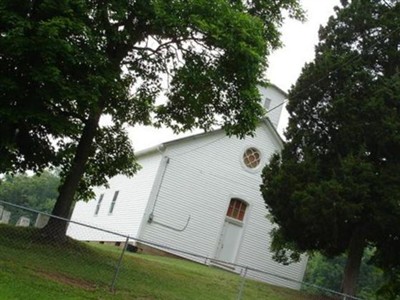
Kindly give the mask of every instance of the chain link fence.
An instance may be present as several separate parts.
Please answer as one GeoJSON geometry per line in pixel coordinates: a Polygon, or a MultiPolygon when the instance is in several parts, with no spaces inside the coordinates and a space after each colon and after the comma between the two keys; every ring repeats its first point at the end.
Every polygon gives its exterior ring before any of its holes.
{"type": "MultiPolygon", "coordinates": [[[[207,293],[212,294],[214,299],[269,299],[265,292],[270,285],[263,282],[266,278],[270,278],[269,282],[280,279],[314,292],[306,299],[331,299],[362,300],[342,293],[304,282],[300,282],[271,272],[266,272],[247,266],[230,263],[203,256],[143,240],[138,239],[102,228],[61,218],[45,213],[6,202],[0,201],[0,260],[11,261],[18,256],[18,263],[25,265],[28,270],[45,278],[52,278],[57,277],[58,281],[90,290],[102,287],[112,293],[118,290],[123,292],[133,288],[137,289],[137,293],[146,294],[146,288],[141,288],[139,281],[153,281],[145,283],[153,290],[168,285],[168,290],[172,291],[177,290],[184,294],[185,290],[198,293],[208,300],[207,293]],[[68,238],[61,240],[54,240],[51,229],[36,230],[44,228],[50,217],[58,219],[60,224],[67,227],[72,225],[78,227],[83,237],[85,231],[97,231],[107,234],[108,240],[113,242],[97,242],[79,241],[68,238]],[[170,271],[172,267],[184,269],[194,269],[194,275],[215,276],[215,285],[191,284],[197,277],[189,278],[187,274],[183,277],[170,271]],[[218,280],[227,282],[223,295],[218,280]],[[84,272],[75,272],[79,266],[84,266],[84,272]],[[157,273],[157,279],[149,275],[152,271],[157,273]],[[16,232],[14,227],[2,225],[6,224],[19,227],[16,232]],[[150,253],[154,255],[148,255],[143,253],[150,253]],[[221,297],[217,296],[221,291],[221,297]]],[[[159,299],[168,298],[168,295],[159,294],[159,299]]]]}

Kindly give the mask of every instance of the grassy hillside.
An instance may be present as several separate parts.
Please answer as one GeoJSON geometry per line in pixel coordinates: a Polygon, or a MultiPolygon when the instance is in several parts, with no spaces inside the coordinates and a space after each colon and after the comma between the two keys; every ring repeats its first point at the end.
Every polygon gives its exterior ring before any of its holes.
{"type": "MultiPolygon", "coordinates": [[[[113,246],[83,243],[70,240],[62,244],[54,245],[45,241],[38,230],[0,225],[0,299],[152,299],[237,299],[240,282],[240,277],[225,271],[178,259],[130,253],[124,257],[122,268],[117,281],[115,294],[110,292],[110,286],[121,250],[113,246]]],[[[242,299],[297,300],[314,300],[319,298],[306,295],[296,291],[276,287],[254,281],[246,280],[245,287],[242,299]]]]}

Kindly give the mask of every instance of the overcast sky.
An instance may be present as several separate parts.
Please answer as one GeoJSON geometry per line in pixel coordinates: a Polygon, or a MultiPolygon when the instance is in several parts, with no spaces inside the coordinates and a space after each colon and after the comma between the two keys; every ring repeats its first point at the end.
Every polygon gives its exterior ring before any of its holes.
{"type": "MultiPolygon", "coordinates": [[[[308,20],[304,23],[292,20],[287,20],[281,29],[283,46],[282,48],[274,52],[269,58],[269,67],[267,71],[267,77],[269,81],[286,91],[294,84],[301,71],[302,68],[306,62],[312,61],[314,54],[314,47],[318,41],[318,30],[321,24],[325,25],[328,19],[333,13],[333,7],[340,4],[340,0],[300,0],[307,13],[308,20]]],[[[130,138],[132,139],[135,150],[140,150],[177,138],[169,129],[156,129],[149,127],[138,126],[130,130],[130,138]]],[[[287,114],[283,112],[282,121],[278,129],[281,133],[286,125],[287,114]]]]}

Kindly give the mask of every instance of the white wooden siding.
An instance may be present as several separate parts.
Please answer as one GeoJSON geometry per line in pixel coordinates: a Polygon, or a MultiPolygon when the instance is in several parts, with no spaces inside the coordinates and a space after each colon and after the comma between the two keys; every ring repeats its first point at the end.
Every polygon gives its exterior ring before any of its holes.
{"type": "MultiPolygon", "coordinates": [[[[269,251],[271,224],[266,217],[268,212],[259,190],[261,171],[273,153],[281,149],[281,141],[271,126],[277,127],[282,108],[281,106],[268,113],[271,122],[263,122],[257,130],[255,136],[244,139],[230,138],[222,131],[198,135],[164,144],[165,150],[162,154],[153,152],[139,158],[143,168],[132,180],[122,176],[118,176],[110,180],[110,189],[96,189],[96,199],[86,203],[78,202],[72,217],[75,220],[115,231],[145,240],[210,258],[216,258],[221,233],[231,198],[241,198],[249,204],[243,224],[241,241],[236,256],[235,263],[301,281],[305,270],[306,258],[301,263],[285,266],[274,262],[269,251]],[[258,148],[262,153],[261,165],[255,170],[245,169],[242,159],[244,151],[249,147],[258,148]],[[108,214],[111,200],[116,190],[120,191],[113,215],[108,214]],[[93,216],[100,193],[105,194],[98,216],[93,216]]],[[[124,239],[92,230],[84,232],[81,226],[71,225],[67,233],[76,238],[87,240],[118,241],[124,239]]],[[[271,101],[270,108],[274,108],[284,100],[285,96],[277,87],[260,88],[264,100],[267,96],[271,101]]],[[[274,277],[249,271],[247,276],[276,284],[296,288],[300,288],[298,284],[274,277]]],[[[204,258],[195,258],[188,255],[177,254],[204,263],[204,258]]]]}
{"type": "MultiPolygon", "coordinates": [[[[264,122],[257,131],[255,137],[242,140],[226,137],[222,131],[186,139],[177,143],[168,144],[164,155],[168,156],[169,160],[154,209],[154,223],[146,223],[141,232],[140,238],[160,244],[212,258],[216,257],[217,247],[230,199],[236,197],[245,200],[249,205],[243,229],[242,241],[239,247],[236,263],[241,264],[301,281],[303,276],[305,263],[301,263],[289,266],[283,266],[272,261],[271,255],[269,251],[271,225],[266,217],[267,213],[259,188],[261,181],[260,172],[272,154],[280,148],[280,142],[264,122]],[[250,171],[243,168],[242,157],[244,150],[249,147],[255,147],[261,150],[263,156],[261,166],[255,171],[250,171]],[[183,229],[190,215],[190,222],[184,231],[177,231],[183,229]]],[[[299,289],[298,285],[262,275],[262,280],[299,289]]],[[[204,262],[203,258],[196,261],[204,262]]]]}
{"type": "Polygon", "coordinates": [[[266,88],[264,87],[260,87],[259,90],[261,94],[261,100],[264,105],[264,103],[266,98],[267,98],[271,100],[268,110],[272,110],[271,111],[267,113],[267,116],[271,121],[275,128],[277,128],[279,123],[280,118],[283,107],[283,105],[279,105],[286,99],[286,95],[281,92],[280,90],[273,86],[270,86],[266,88]]]}
{"type": "MultiPolygon", "coordinates": [[[[123,234],[133,237],[137,237],[147,203],[162,156],[158,153],[150,153],[149,155],[141,156],[138,160],[142,168],[134,177],[130,178],[119,175],[112,178],[109,182],[109,188],[96,188],[96,198],[88,202],[78,201],[75,206],[71,219],[80,222],[123,234]],[[108,214],[115,191],[120,191],[112,214],[108,214]],[[100,194],[104,194],[99,213],[95,216],[95,210],[100,194]]],[[[67,234],[75,239],[94,241],[121,241],[125,238],[111,234],[92,229],[84,228],[83,226],[71,224],[68,229],[67,234]]]]}

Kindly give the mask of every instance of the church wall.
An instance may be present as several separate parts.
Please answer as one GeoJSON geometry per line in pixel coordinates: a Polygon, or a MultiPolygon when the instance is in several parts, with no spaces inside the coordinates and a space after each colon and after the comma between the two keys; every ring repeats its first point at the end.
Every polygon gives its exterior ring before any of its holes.
{"type": "MultiPolygon", "coordinates": [[[[233,263],[250,267],[297,280],[301,280],[305,271],[306,261],[288,266],[283,266],[273,261],[269,251],[270,239],[269,233],[273,227],[266,217],[268,213],[259,190],[261,171],[273,153],[281,148],[282,144],[269,122],[265,121],[261,123],[254,136],[243,139],[229,138],[221,130],[206,134],[202,134],[166,143],[159,152],[152,152],[140,157],[139,161],[144,168],[131,180],[123,176],[117,176],[111,179],[109,189],[100,188],[96,190],[96,198],[87,203],[77,202],[72,219],[169,247],[197,254],[209,258],[196,258],[172,251],[173,253],[203,263],[220,257],[220,242],[229,203],[232,198],[240,198],[248,204],[241,231],[240,242],[233,263]],[[250,170],[243,165],[243,152],[251,146],[260,150],[262,155],[261,164],[255,170],[250,170]],[[120,190],[114,211],[110,216],[108,212],[114,193],[120,190]],[[99,196],[103,192],[104,196],[99,213],[94,215],[99,196]]],[[[68,231],[69,236],[84,240],[109,241],[120,241],[124,239],[109,234],[91,230],[85,231],[79,226],[71,225],[68,231]]],[[[246,276],[276,284],[296,288],[301,286],[275,277],[258,274],[249,270],[246,276]]],[[[264,98],[271,98],[270,109],[283,101],[285,95],[273,86],[267,90],[260,88],[264,98]]],[[[273,124],[277,126],[282,106],[270,112],[268,116],[273,124]]]]}
{"type": "MultiPolygon", "coordinates": [[[[75,206],[71,219],[80,222],[134,237],[137,236],[143,217],[144,212],[157,172],[161,159],[160,153],[154,152],[147,155],[140,157],[138,161],[142,167],[134,177],[130,178],[120,175],[114,177],[109,180],[109,188],[101,187],[95,188],[96,198],[87,202],[78,201],[75,206]],[[112,200],[116,191],[119,191],[114,207],[113,212],[109,213],[112,200]],[[101,194],[104,194],[98,214],[94,214],[101,194]]],[[[82,226],[70,224],[67,233],[71,237],[82,240],[97,241],[123,241],[126,239],[111,234],[92,229],[85,228],[82,226]]]]}
{"type": "Polygon", "coordinates": [[[265,105],[266,103],[266,99],[268,99],[267,104],[269,103],[269,105],[265,108],[267,112],[267,116],[271,121],[275,128],[277,128],[279,123],[283,107],[285,106],[281,104],[286,100],[286,95],[281,92],[280,90],[273,86],[267,87],[269,88],[260,87],[259,90],[261,94],[261,100],[263,105],[265,105]]]}
{"type": "MultiPolygon", "coordinates": [[[[261,169],[273,153],[280,148],[279,142],[264,123],[257,131],[254,138],[249,137],[243,140],[228,137],[221,131],[211,134],[202,135],[176,143],[167,144],[167,149],[164,154],[169,160],[154,207],[149,208],[153,213],[153,222],[144,225],[141,235],[142,239],[211,258],[217,258],[219,241],[228,206],[231,198],[239,198],[249,203],[242,231],[242,239],[234,262],[298,280],[302,279],[305,263],[285,267],[272,261],[271,254],[269,250],[270,238],[269,233],[272,227],[266,216],[268,212],[259,191],[261,169]],[[262,161],[257,171],[250,171],[244,167],[242,160],[243,152],[249,147],[256,147],[262,151],[262,161]]],[[[262,280],[266,280],[272,283],[299,289],[299,285],[263,276],[262,280]]],[[[256,277],[250,271],[249,276],[256,277]]],[[[201,257],[198,262],[205,262],[201,257]]]]}

